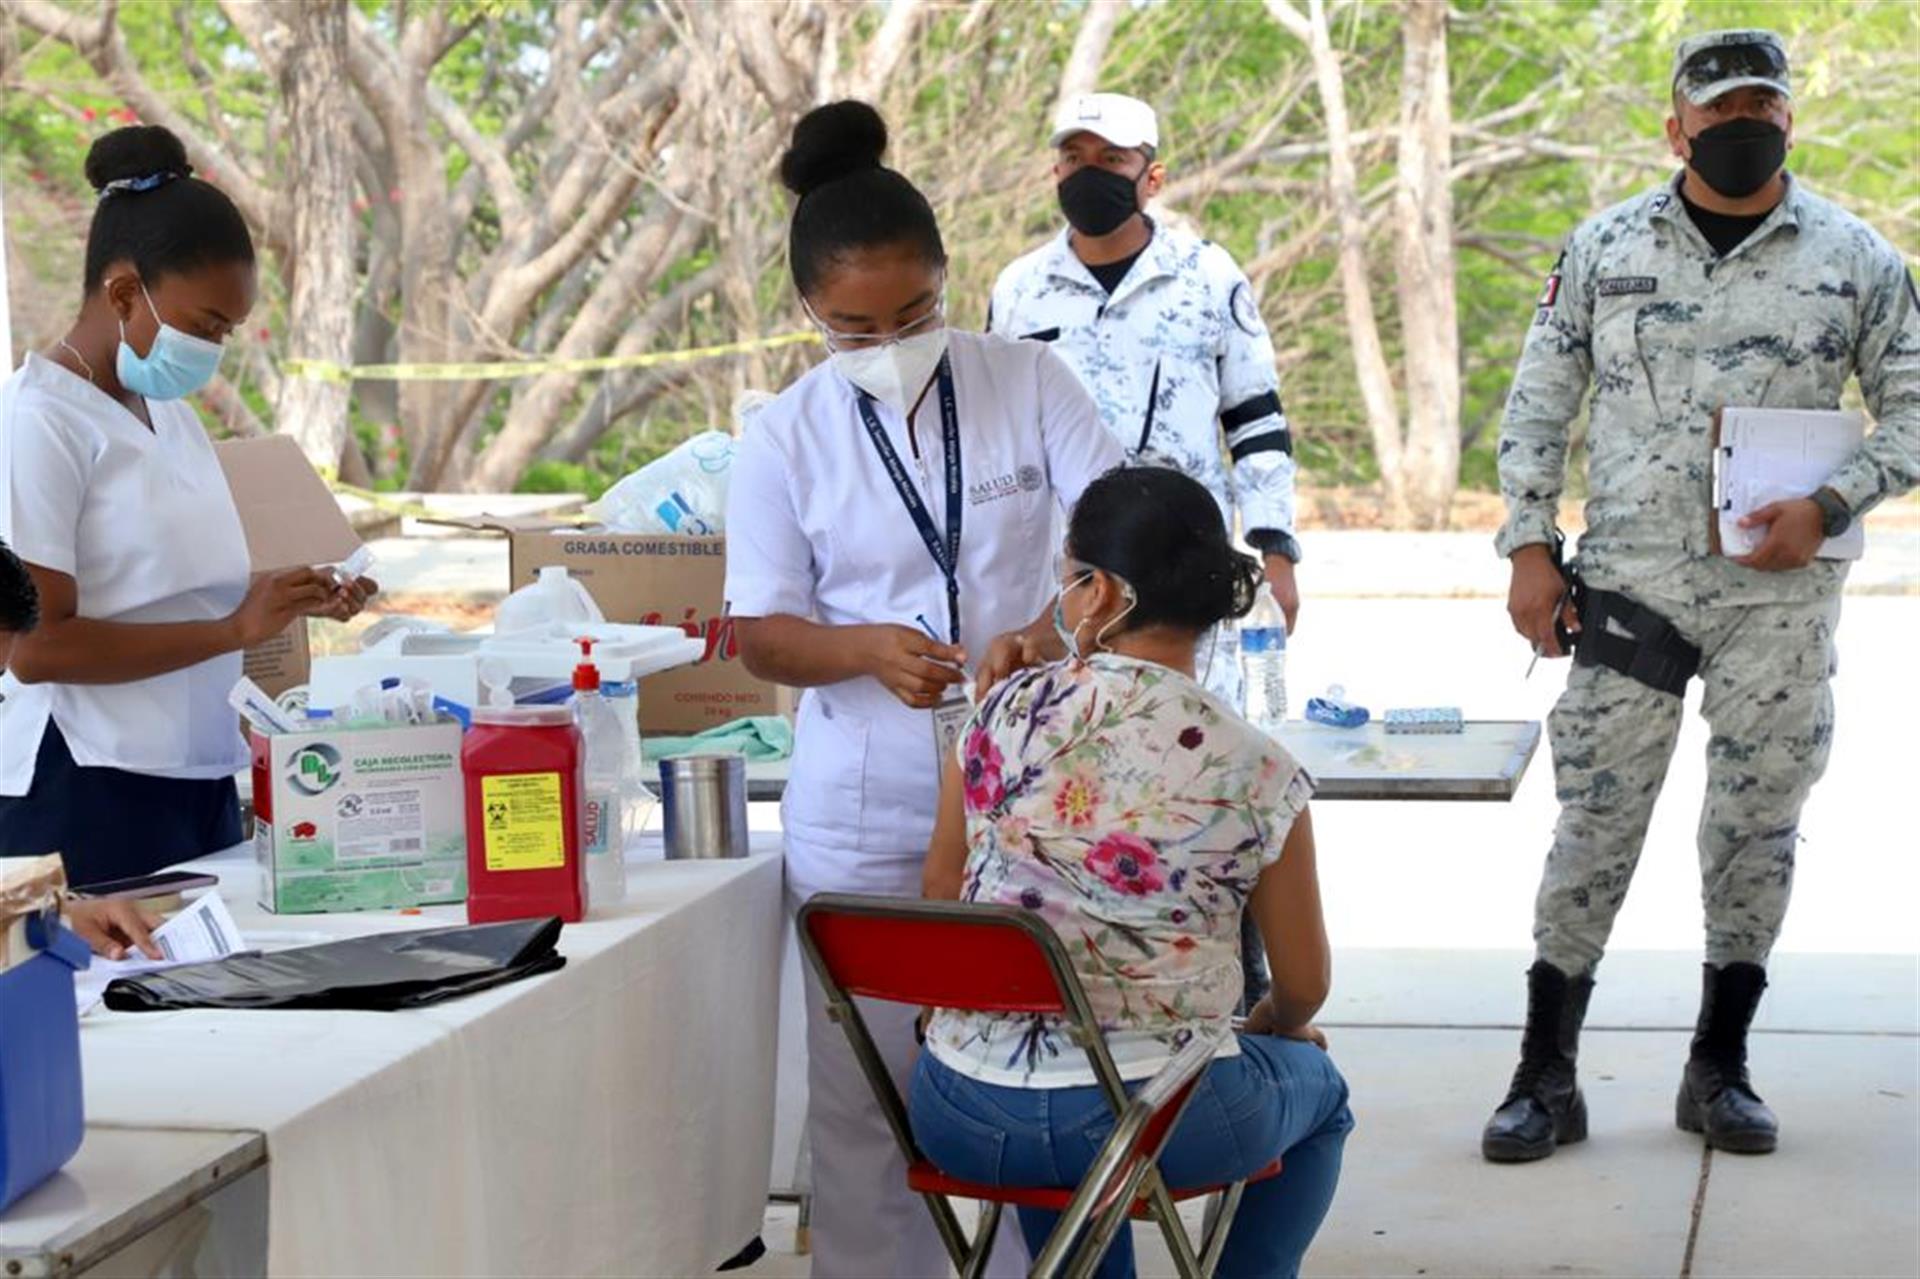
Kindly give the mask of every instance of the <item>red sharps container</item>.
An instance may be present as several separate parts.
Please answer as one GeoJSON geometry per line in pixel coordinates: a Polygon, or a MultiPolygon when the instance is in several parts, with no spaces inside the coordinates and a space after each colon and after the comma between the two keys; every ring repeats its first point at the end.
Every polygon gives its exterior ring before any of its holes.
{"type": "Polygon", "coordinates": [[[556,915],[568,923],[581,921],[586,909],[586,862],[581,824],[584,751],[570,709],[564,706],[477,707],[462,747],[469,871],[468,919],[471,924],[556,915]]]}

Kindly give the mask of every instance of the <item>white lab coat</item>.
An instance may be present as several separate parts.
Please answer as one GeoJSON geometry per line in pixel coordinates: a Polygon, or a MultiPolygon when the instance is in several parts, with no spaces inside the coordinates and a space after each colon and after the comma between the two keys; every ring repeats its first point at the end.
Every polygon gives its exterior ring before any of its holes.
{"type": "MultiPolygon", "coordinates": [[[[229,616],[245,597],[251,571],[245,535],[221,466],[194,410],[183,402],[148,401],[152,431],[121,405],[82,378],[37,355],[32,355],[0,388],[0,533],[22,560],[75,578],[81,617],[129,623],[204,621],[229,616]]],[[[76,763],[171,778],[214,779],[233,776],[249,759],[226,696],[243,669],[237,652],[147,679],[107,685],[21,684],[10,674],[0,677],[0,795],[21,796],[31,788],[39,745],[49,720],[58,726],[76,763]]]]}
{"type": "MultiPolygon", "coordinates": [[[[946,585],[863,425],[853,387],[826,361],[757,413],[736,454],[727,515],[727,603],[735,616],[793,615],[833,626],[929,623],[944,641],[948,632],[946,585]]],[[[1123,458],[1072,371],[1043,346],[953,330],[948,344],[959,420],[965,510],[959,559],[961,642],[976,659],[995,636],[1032,623],[1051,599],[1056,513],[1123,458]]],[[[796,903],[824,890],[915,896],[936,810],[939,781],[931,713],[907,708],[877,680],[864,678],[807,691],[800,704],[793,768],[783,809],[790,888],[796,903]]],[[[944,1274],[948,1264],[924,1205],[908,1191],[891,1137],[838,1027],[822,1016],[818,991],[809,991],[809,1140],[812,1156],[814,1275],[833,1278],[944,1274]]],[[[945,531],[944,455],[937,390],[921,405],[911,439],[904,419],[882,404],[873,407],[938,529],[945,531]]],[[[902,1080],[915,1052],[911,1010],[869,1020],[877,1045],[902,1080]]],[[[1020,1274],[1022,1250],[1010,1228],[996,1248],[995,1273],[1020,1274]]]]}

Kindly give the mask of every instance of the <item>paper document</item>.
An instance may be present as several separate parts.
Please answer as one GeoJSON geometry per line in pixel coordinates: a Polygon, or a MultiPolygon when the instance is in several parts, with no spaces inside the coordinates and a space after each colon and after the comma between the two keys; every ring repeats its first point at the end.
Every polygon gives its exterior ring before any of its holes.
{"type": "Polygon", "coordinates": [[[75,975],[76,1001],[82,1016],[99,1003],[108,984],[115,978],[225,958],[243,949],[243,938],[228,908],[218,891],[207,891],[152,932],[153,941],[164,957],[153,961],[135,949],[126,959],[115,961],[96,956],[88,970],[75,975]]]}
{"type": "MultiPolygon", "coordinates": [[[[1740,518],[1771,502],[1808,497],[1825,483],[1861,446],[1865,437],[1864,417],[1856,411],[1833,411],[1727,407],[1721,411],[1714,465],[1714,494],[1720,549],[1728,557],[1746,556],[1760,545],[1766,530],[1741,528],[1740,518]]],[[[1859,559],[1866,549],[1863,524],[1856,520],[1843,535],[1825,540],[1817,553],[1819,559],[1859,559]]]]}

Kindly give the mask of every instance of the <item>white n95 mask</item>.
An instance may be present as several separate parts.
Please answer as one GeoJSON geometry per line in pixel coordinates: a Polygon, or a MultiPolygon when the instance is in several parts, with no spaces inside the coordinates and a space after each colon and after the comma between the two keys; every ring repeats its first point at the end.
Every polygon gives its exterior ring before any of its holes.
{"type": "Polygon", "coordinates": [[[877,346],[833,352],[831,359],[837,370],[853,385],[904,416],[913,406],[932,378],[948,348],[948,331],[941,328],[877,346]]]}

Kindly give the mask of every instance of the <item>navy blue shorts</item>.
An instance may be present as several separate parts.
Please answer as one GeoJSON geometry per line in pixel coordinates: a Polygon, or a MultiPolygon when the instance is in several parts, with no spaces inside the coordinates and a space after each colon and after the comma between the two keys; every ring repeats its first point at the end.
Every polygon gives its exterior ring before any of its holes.
{"type": "Polygon", "coordinates": [[[154,777],[106,767],[77,766],[62,735],[50,720],[38,751],[33,784],[25,797],[0,797],[0,856],[63,855],[69,885],[79,887],[108,880],[143,875],[236,846],[242,839],[237,789],[233,778],[197,780],[154,777]]]}

